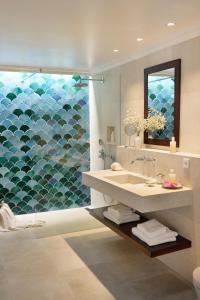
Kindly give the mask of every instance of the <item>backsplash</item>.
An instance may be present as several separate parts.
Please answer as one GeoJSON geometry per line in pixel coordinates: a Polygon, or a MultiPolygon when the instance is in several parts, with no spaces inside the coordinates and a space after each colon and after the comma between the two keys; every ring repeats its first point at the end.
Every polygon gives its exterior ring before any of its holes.
{"type": "Polygon", "coordinates": [[[79,76],[57,75],[29,73],[7,72],[0,72],[0,186],[0,199],[6,201],[11,207],[16,214],[21,214],[84,206],[90,204],[90,193],[89,189],[81,184],[81,172],[89,169],[90,161],[89,124],[89,109],[88,88],[75,88],[74,84],[79,80],[79,76]]]}

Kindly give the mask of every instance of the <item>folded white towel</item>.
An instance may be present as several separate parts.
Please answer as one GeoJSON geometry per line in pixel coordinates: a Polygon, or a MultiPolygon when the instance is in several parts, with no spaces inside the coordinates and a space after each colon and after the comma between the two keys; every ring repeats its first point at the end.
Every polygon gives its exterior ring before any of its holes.
{"type": "Polygon", "coordinates": [[[135,227],[133,228],[132,229],[132,233],[140,239],[146,243],[150,246],[153,246],[169,242],[177,241],[176,240],[177,233],[169,230],[168,228],[168,232],[164,234],[157,237],[153,238],[150,239],[145,236],[138,228],[139,227],[135,227]]]}
{"type": "Polygon", "coordinates": [[[132,217],[131,216],[135,213],[131,212],[130,212],[126,214],[120,213],[116,211],[108,210],[108,213],[114,217],[114,218],[118,219],[123,218],[121,219],[126,218],[132,217]]]}
{"type": "Polygon", "coordinates": [[[117,218],[125,216],[129,216],[133,214],[134,210],[133,209],[122,204],[117,204],[119,205],[116,205],[108,207],[108,212],[113,215],[113,216],[117,218]]]}
{"type": "Polygon", "coordinates": [[[121,204],[116,204],[118,205],[113,205],[108,207],[109,210],[113,210],[124,213],[129,212],[131,211],[132,213],[133,209],[125,205],[121,204]]]}
{"type": "Polygon", "coordinates": [[[115,223],[119,225],[120,224],[136,221],[138,221],[140,218],[140,216],[134,213],[132,213],[132,215],[125,218],[126,217],[122,218],[116,218],[107,211],[106,210],[103,214],[104,216],[115,223]]]}
{"type": "Polygon", "coordinates": [[[162,234],[166,233],[167,229],[167,227],[162,224],[155,219],[154,219],[138,224],[138,229],[142,232],[147,235],[151,238],[159,236],[161,234],[162,234]]]}
{"type": "Polygon", "coordinates": [[[154,240],[159,239],[164,237],[165,238],[171,237],[175,237],[179,234],[177,232],[173,231],[168,228],[167,228],[165,233],[160,234],[154,237],[152,237],[147,234],[143,232],[138,228],[140,226],[136,225],[138,226],[134,228],[137,228],[137,231],[147,240],[154,240]]]}

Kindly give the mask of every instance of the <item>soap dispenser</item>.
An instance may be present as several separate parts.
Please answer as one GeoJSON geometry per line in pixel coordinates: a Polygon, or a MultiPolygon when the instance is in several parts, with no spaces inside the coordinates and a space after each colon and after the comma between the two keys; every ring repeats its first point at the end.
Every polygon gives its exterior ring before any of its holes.
{"type": "Polygon", "coordinates": [[[172,137],[172,140],[170,142],[170,152],[172,153],[176,153],[176,144],[175,137],[172,137]]]}
{"type": "Polygon", "coordinates": [[[176,182],[176,175],[174,171],[174,169],[170,169],[169,178],[170,183],[175,184],[176,182]]]}

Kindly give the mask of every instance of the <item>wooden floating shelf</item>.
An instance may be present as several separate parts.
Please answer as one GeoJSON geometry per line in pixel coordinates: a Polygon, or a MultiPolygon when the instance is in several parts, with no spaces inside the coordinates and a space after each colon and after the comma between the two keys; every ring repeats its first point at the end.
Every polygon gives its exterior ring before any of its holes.
{"type": "Polygon", "coordinates": [[[154,246],[150,246],[145,243],[131,233],[133,232],[130,230],[138,224],[149,220],[140,214],[141,218],[139,221],[131,222],[124,224],[118,225],[104,217],[103,213],[107,208],[108,207],[103,207],[101,208],[92,209],[86,208],[86,209],[92,216],[105,225],[124,238],[129,240],[133,242],[135,246],[139,247],[145,254],[152,258],[166,254],[189,248],[191,248],[191,241],[179,235],[177,236],[177,240],[174,242],[170,242],[154,246]]]}

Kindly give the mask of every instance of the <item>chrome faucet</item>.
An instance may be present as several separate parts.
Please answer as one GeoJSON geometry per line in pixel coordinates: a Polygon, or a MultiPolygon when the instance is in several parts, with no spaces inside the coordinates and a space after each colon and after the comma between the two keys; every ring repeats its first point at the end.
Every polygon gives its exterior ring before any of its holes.
{"type": "Polygon", "coordinates": [[[135,160],[132,160],[130,164],[132,165],[137,161],[143,161],[143,167],[141,171],[142,171],[143,175],[150,177],[155,177],[157,165],[157,161],[156,158],[148,155],[138,156],[135,160]],[[153,163],[152,165],[148,163],[153,163]],[[147,161],[147,165],[146,163],[147,161]]]}
{"type": "Polygon", "coordinates": [[[137,161],[145,161],[145,157],[143,156],[144,157],[139,157],[134,160],[132,160],[130,164],[133,164],[137,161]]]}
{"type": "Polygon", "coordinates": [[[146,155],[138,157],[134,160],[132,160],[130,164],[133,164],[137,161],[144,161],[151,162],[156,161],[156,158],[148,156],[144,156],[146,155]]]}
{"type": "Polygon", "coordinates": [[[156,158],[154,157],[146,157],[146,161],[153,162],[151,161],[156,161],[156,158]]]}

